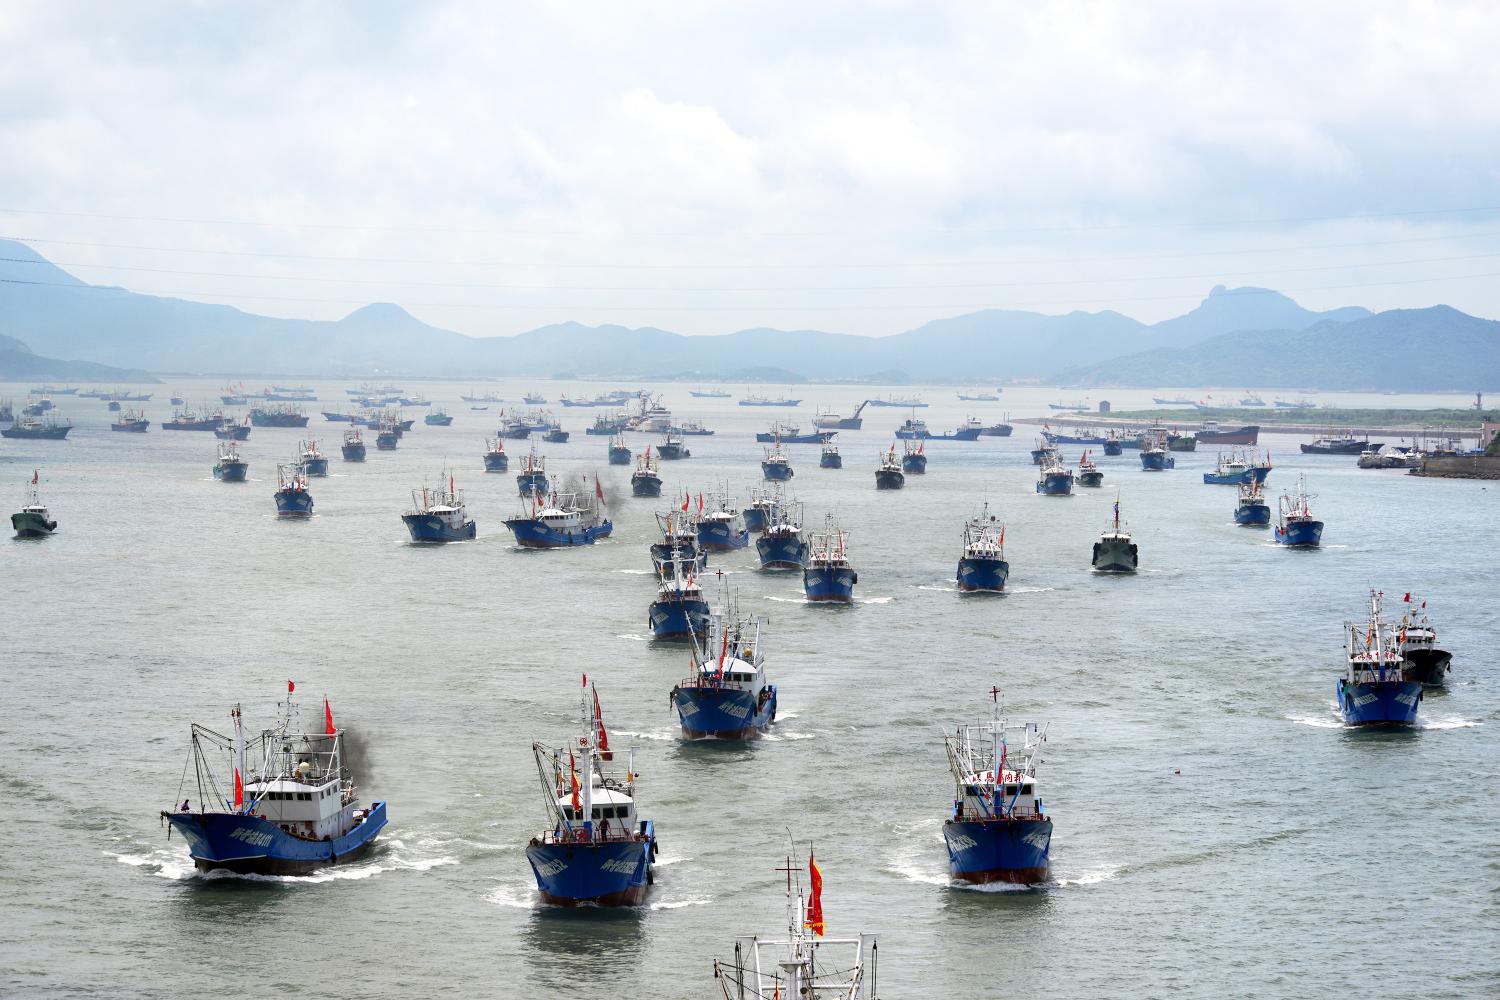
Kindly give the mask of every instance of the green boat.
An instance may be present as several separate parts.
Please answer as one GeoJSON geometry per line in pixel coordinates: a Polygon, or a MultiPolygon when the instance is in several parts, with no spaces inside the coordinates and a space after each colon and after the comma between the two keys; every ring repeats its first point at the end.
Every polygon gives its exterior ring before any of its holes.
{"type": "Polygon", "coordinates": [[[39,479],[38,473],[34,471],[29,499],[20,511],[12,515],[12,524],[18,538],[35,538],[46,537],[56,530],[57,522],[51,519],[47,508],[41,503],[37,487],[39,479]]]}

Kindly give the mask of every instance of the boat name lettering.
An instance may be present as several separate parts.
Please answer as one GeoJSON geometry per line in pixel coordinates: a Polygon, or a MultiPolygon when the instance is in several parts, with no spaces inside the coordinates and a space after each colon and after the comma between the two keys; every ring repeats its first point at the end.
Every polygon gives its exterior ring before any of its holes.
{"type": "Polygon", "coordinates": [[[602,870],[608,872],[625,875],[633,875],[638,867],[638,862],[633,862],[620,859],[609,859],[600,866],[602,870]]]}
{"type": "Polygon", "coordinates": [[[1023,837],[1024,842],[1040,850],[1045,850],[1049,842],[1049,833],[1044,827],[1040,827],[1023,837]]]}
{"type": "Polygon", "coordinates": [[[539,876],[546,878],[555,877],[568,868],[568,864],[560,860],[553,860],[541,865],[538,865],[536,869],[539,876]]]}
{"type": "Polygon", "coordinates": [[[977,846],[977,842],[973,839],[965,835],[950,836],[948,843],[951,849],[958,852],[962,852],[977,846]]]}
{"type": "Polygon", "coordinates": [[[723,711],[728,715],[738,718],[743,718],[749,714],[749,705],[734,704],[723,706],[723,711]]]}
{"type": "Polygon", "coordinates": [[[233,839],[237,839],[249,845],[263,847],[268,846],[272,840],[272,833],[264,831],[259,831],[243,827],[238,827],[229,835],[233,839]]]}

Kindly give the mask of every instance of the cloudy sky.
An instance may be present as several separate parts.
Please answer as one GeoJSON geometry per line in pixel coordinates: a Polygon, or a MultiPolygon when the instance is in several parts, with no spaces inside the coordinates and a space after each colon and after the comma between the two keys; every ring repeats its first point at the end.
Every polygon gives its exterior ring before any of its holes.
{"type": "Polygon", "coordinates": [[[1276,286],[1314,308],[1353,303],[1382,308],[1441,303],[1500,317],[1500,5],[1478,4],[665,3],[453,4],[400,3],[126,4],[9,1],[0,14],[0,235],[21,238],[88,281],[226,303],[272,314],[334,318],[368,301],[397,301],[425,320],[476,335],[507,334],[566,319],[715,334],[758,325],[883,335],[975,308],[1114,309],[1151,321],[1187,310],[1214,284],[1276,286]]]}

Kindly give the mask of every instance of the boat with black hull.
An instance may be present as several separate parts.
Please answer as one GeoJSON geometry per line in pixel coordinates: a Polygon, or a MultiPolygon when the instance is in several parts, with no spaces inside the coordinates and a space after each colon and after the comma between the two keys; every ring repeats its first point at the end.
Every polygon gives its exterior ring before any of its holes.
{"type": "Polygon", "coordinates": [[[364,443],[361,428],[351,428],[344,432],[341,445],[341,454],[344,461],[355,462],[365,462],[367,451],[364,443]]]}
{"type": "Polygon", "coordinates": [[[596,416],[594,424],[585,429],[586,435],[599,436],[613,436],[621,434],[630,429],[629,421],[625,415],[621,413],[603,414],[596,416]]]}
{"type": "Polygon", "coordinates": [[[214,478],[223,482],[246,482],[248,475],[249,463],[242,458],[235,442],[220,442],[217,447],[217,459],[212,471],[214,478]]]}
{"type": "Polygon", "coordinates": [[[684,736],[689,739],[743,740],[761,736],[774,721],[777,708],[777,687],[766,680],[761,640],[762,618],[741,618],[725,594],[721,608],[707,618],[704,629],[694,629],[689,676],[679,681],[669,693],[684,736]]]}
{"type": "Polygon", "coordinates": [[[667,570],[659,575],[657,596],[648,609],[647,623],[654,640],[684,640],[703,633],[710,611],[695,569],[688,565],[682,550],[673,551],[667,570]]]}
{"type": "Polygon", "coordinates": [[[699,546],[696,524],[689,510],[689,501],[685,499],[680,507],[655,515],[662,538],[650,546],[650,555],[658,578],[665,578],[679,569],[699,576],[706,570],[708,553],[699,546]]]}
{"type": "Polygon", "coordinates": [[[900,396],[890,395],[884,398],[878,398],[867,400],[867,405],[885,408],[906,408],[910,409],[921,408],[927,408],[931,405],[916,396],[900,396]]]}
{"type": "Polygon", "coordinates": [[[486,449],[482,456],[483,465],[485,473],[502,473],[508,471],[509,455],[505,452],[502,439],[497,437],[493,439],[486,439],[486,449]]]}
{"type": "Polygon", "coordinates": [[[830,442],[825,442],[822,447],[820,455],[819,467],[825,469],[839,469],[843,467],[842,458],[836,445],[830,442]]]}
{"type": "Polygon", "coordinates": [[[833,439],[838,433],[832,430],[816,430],[812,433],[802,434],[798,424],[785,421],[775,421],[770,426],[769,430],[756,433],[756,442],[763,444],[779,442],[783,444],[821,444],[833,439]]]}
{"type": "Polygon", "coordinates": [[[1395,625],[1382,619],[1383,594],[1371,590],[1368,617],[1364,622],[1344,621],[1346,661],[1344,673],[1336,682],[1335,699],[1345,724],[1350,726],[1407,727],[1414,725],[1423,693],[1422,681],[1410,671],[1395,625]]]}
{"type": "Polygon", "coordinates": [[[596,482],[594,492],[570,492],[532,495],[529,507],[523,499],[523,510],[503,523],[513,532],[517,545],[526,548],[552,549],[594,544],[597,539],[607,537],[612,533],[613,523],[606,515],[602,486],[596,482]]]}
{"type": "Polygon", "coordinates": [[[59,421],[54,413],[49,413],[45,419],[23,415],[14,421],[13,425],[0,431],[0,436],[13,439],[48,440],[61,440],[66,438],[73,426],[70,420],[59,421]]]}
{"type": "Polygon", "coordinates": [[[1291,547],[1313,548],[1319,546],[1324,523],[1311,514],[1309,502],[1314,496],[1306,492],[1304,478],[1299,475],[1295,490],[1286,492],[1279,498],[1277,517],[1274,527],[1273,535],[1275,543],[1291,547]]]}
{"type": "Polygon", "coordinates": [[[336,728],[326,698],[321,724],[303,731],[290,684],[277,726],[247,740],[239,705],[231,711],[231,735],[223,735],[195,723],[191,726],[191,772],[196,777],[198,811],[191,811],[192,798],[160,814],[186,840],[196,869],[258,875],[308,875],[325,868],[356,861],[368,851],[387,822],[386,802],[376,801],[361,809],[353,773],[345,761],[345,731],[336,728]]]}
{"type": "Polygon", "coordinates": [[[1299,445],[1301,452],[1305,454],[1346,455],[1357,455],[1366,450],[1379,450],[1384,442],[1371,442],[1368,437],[1358,438],[1351,433],[1346,432],[1336,435],[1330,433],[1318,438],[1310,443],[1303,443],[1299,445]]]}
{"type": "Polygon", "coordinates": [[[111,425],[111,430],[116,432],[135,433],[146,433],[151,423],[141,411],[122,411],[119,416],[111,425]]]}
{"type": "Polygon", "coordinates": [[[980,436],[1009,437],[1013,435],[1013,426],[1010,422],[1008,411],[1003,417],[1001,422],[983,426],[980,430],[980,436]]]}
{"type": "Polygon", "coordinates": [[[964,549],[958,563],[956,580],[959,590],[964,593],[1002,593],[1008,578],[1009,566],[1004,556],[1004,542],[1005,524],[990,512],[986,501],[978,515],[969,519],[965,525],[963,535],[964,549]]]}
{"type": "Polygon", "coordinates": [[[1216,420],[1205,420],[1193,434],[1197,442],[1208,444],[1228,444],[1254,446],[1258,444],[1259,425],[1246,425],[1236,428],[1223,428],[1216,420]]]}
{"type": "Polygon", "coordinates": [[[305,473],[309,477],[326,477],[328,473],[329,460],[320,450],[315,438],[304,443],[300,458],[301,464],[305,473]]]}
{"type": "Polygon", "coordinates": [[[905,477],[902,467],[901,460],[896,457],[894,444],[888,452],[879,456],[879,464],[875,473],[876,481],[876,489],[881,490],[894,490],[903,488],[905,484],[905,477]]]}
{"type": "Polygon", "coordinates": [[[1262,484],[1252,481],[1241,484],[1238,488],[1238,501],[1233,515],[1236,524],[1243,526],[1265,527],[1269,525],[1271,520],[1271,512],[1265,498],[1262,484]]]}
{"type": "Polygon", "coordinates": [[[1102,487],[1104,475],[1095,462],[1091,459],[1088,451],[1084,451],[1079,461],[1076,476],[1076,480],[1079,486],[1093,488],[1102,487]]]}
{"type": "Polygon", "coordinates": [[[467,517],[463,496],[455,487],[453,475],[448,474],[446,491],[440,486],[434,489],[424,486],[419,490],[412,490],[412,508],[401,515],[413,543],[442,543],[471,540],[477,537],[476,521],[467,517]]]}
{"type": "Polygon", "coordinates": [[[755,543],[762,570],[799,570],[807,565],[809,548],[803,529],[803,507],[801,503],[777,499],[769,512],[766,527],[755,543]]]}
{"type": "Polygon", "coordinates": [[[824,530],[811,535],[807,562],[803,570],[805,596],[809,602],[853,604],[853,591],[858,582],[858,574],[849,560],[847,549],[847,537],[830,513],[825,515],[824,530]]]}
{"type": "Polygon", "coordinates": [[[258,427],[288,427],[299,428],[306,427],[309,419],[302,407],[294,405],[282,405],[278,406],[254,406],[249,411],[249,418],[252,425],[258,427]]]}
{"type": "Polygon", "coordinates": [[[989,721],[961,726],[944,740],[955,786],[953,811],[941,830],[948,850],[950,875],[957,881],[970,884],[1010,883],[1032,886],[1046,881],[1050,873],[1050,844],[1054,823],[1044,811],[1037,780],[1037,762],[1047,733],[1035,723],[1012,725],[1003,717],[998,688],[990,689],[994,707],[989,721]]]}
{"type": "Polygon", "coordinates": [[[1092,566],[1095,571],[1111,573],[1135,573],[1138,568],[1138,546],[1133,541],[1131,534],[1122,526],[1120,518],[1120,501],[1118,495],[1113,507],[1113,518],[1094,545],[1092,556],[1092,566]]]}
{"type": "Polygon", "coordinates": [[[253,426],[245,419],[234,419],[226,416],[221,424],[214,431],[215,437],[222,440],[244,441],[249,439],[253,426]]]}
{"type": "Polygon", "coordinates": [[[637,458],[636,467],[632,474],[630,483],[632,496],[640,498],[652,498],[661,496],[662,481],[660,475],[658,462],[652,454],[649,444],[642,455],[637,458]]]}
{"type": "Polygon", "coordinates": [[[57,522],[52,518],[48,509],[41,500],[39,494],[39,471],[34,470],[30,483],[30,489],[22,508],[11,516],[12,525],[16,538],[26,539],[47,537],[57,529],[57,522]]]}
{"type": "Polygon", "coordinates": [[[1044,425],[1043,438],[1049,443],[1055,445],[1068,444],[1090,446],[1101,446],[1106,443],[1107,437],[1090,428],[1082,428],[1076,433],[1053,432],[1048,425],[1044,425]]]}
{"type": "Polygon", "coordinates": [[[696,398],[731,398],[731,393],[723,390],[690,390],[690,396],[696,398]]]}
{"type": "Polygon", "coordinates": [[[665,461],[686,459],[691,457],[691,452],[685,445],[680,436],[668,431],[657,446],[657,455],[660,460],[665,461]]]}
{"type": "Polygon", "coordinates": [[[1168,446],[1166,430],[1157,424],[1146,431],[1141,438],[1140,460],[1143,471],[1154,472],[1171,470],[1175,468],[1175,460],[1168,446]]]}
{"type": "Polygon", "coordinates": [[[545,430],[542,435],[543,442],[560,444],[565,443],[569,440],[570,433],[562,428],[560,424],[552,423],[545,430]]]}
{"type": "Polygon", "coordinates": [[[633,455],[631,450],[625,442],[623,434],[610,441],[607,452],[607,460],[610,465],[630,466],[633,455]]]}
{"type": "Polygon", "coordinates": [[[305,476],[299,463],[290,466],[282,465],[278,466],[278,488],[274,495],[278,516],[287,518],[312,516],[314,509],[314,501],[307,487],[305,476]]]}
{"type": "Polygon", "coordinates": [[[1407,592],[1402,599],[1406,607],[1399,623],[1397,642],[1406,664],[1408,674],[1426,687],[1443,687],[1451,670],[1452,654],[1439,646],[1436,629],[1427,612],[1427,602],[1407,592]]]}
{"type": "Polygon", "coordinates": [[[798,407],[803,400],[783,397],[769,398],[760,395],[752,394],[741,398],[738,402],[738,406],[755,407],[798,407]]]}
{"type": "Polygon", "coordinates": [[[1043,440],[1037,440],[1037,447],[1030,451],[1030,456],[1033,464],[1040,466],[1061,463],[1059,448],[1043,440]]]}
{"type": "Polygon", "coordinates": [[[224,414],[220,411],[197,411],[191,408],[183,408],[175,411],[171,420],[165,421],[161,425],[163,430],[213,432],[224,424],[224,414]]]}
{"type": "Polygon", "coordinates": [[[659,849],[653,823],[637,814],[635,748],[619,751],[610,749],[597,694],[585,681],[580,701],[580,733],[561,748],[533,743],[534,756],[553,827],[530,839],[525,851],[543,902],[556,906],[633,906],[643,903],[654,879],[653,866],[659,849]]]}

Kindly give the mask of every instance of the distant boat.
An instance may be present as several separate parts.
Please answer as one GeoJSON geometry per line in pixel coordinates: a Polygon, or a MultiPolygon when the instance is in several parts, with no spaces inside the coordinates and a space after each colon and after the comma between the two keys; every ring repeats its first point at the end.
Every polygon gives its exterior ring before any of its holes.
{"type": "Polygon", "coordinates": [[[920,441],[914,449],[910,441],[905,441],[903,445],[903,454],[901,460],[902,473],[910,475],[914,474],[919,475],[926,474],[928,458],[925,454],[925,441],[920,441]]]}
{"type": "Polygon", "coordinates": [[[251,425],[261,427],[305,427],[309,421],[306,413],[299,407],[292,405],[280,406],[255,406],[249,410],[251,425]]]}
{"type": "Polygon", "coordinates": [[[111,431],[134,433],[143,433],[147,431],[151,422],[144,418],[142,411],[122,411],[119,416],[111,425],[111,431]]]}
{"type": "Polygon", "coordinates": [[[1258,443],[1258,434],[1260,429],[1259,425],[1247,425],[1232,429],[1221,428],[1218,422],[1213,420],[1205,420],[1194,434],[1197,441],[1206,444],[1234,444],[1254,446],[1258,443]]]}
{"type": "Polygon", "coordinates": [[[356,422],[356,418],[353,414],[349,414],[338,412],[324,410],[322,414],[328,422],[339,422],[352,423],[356,422]]]}
{"type": "Polygon", "coordinates": [[[1048,403],[1049,410],[1058,411],[1081,411],[1090,409],[1090,403],[1088,399],[1079,401],[1060,403],[1048,403]]]}
{"type": "Polygon", "coordinates": [[[788,458],[779,441],[771,448],[766,449],[764,458],[761,463],[763,478],[768,481],[787,481],[793,478],[794,471],[788,458]]]}
{"type": "Polygon", "coordinates": [[[1239,400],[1239,405],[1243,407],[1266,407],[1265,400],[1256,395],[1251,393],[1239,400]]]}
{"type": "Polygon", "coordinates": [[[843,417],[836,413],[829,411],[820,411],[816,413],[812,421],[814,428],[821,430],[858,430],[862,428],[862,411],[868,405],[870,401],[862,401],[855,409],[850,417],[843,417]]]}
{"type": "Polygon", "coordinates": [[[917,396],[898,396],[890,395],[883,399],[876,398],[867,401],[868,405],[879,407],[912,408],[926,408],[930,405],[917,396]]]}
{"type": "Polygon", "coordinates": [[[1092,566],[1098,572],[1133,573],[1138,570],[1138,546],[1133,542],[1131,534],[1122,527],[1120,519],[1120,502],[1118,494],[1113,507],[1113,518],[1093,547],[1092,566]]]}
{"type": "Polygon", "coordinates": [[[757,395],[748,395],[738,400],[738,405],[742,406],[765,407],[795,407],[800,405],[802,399],[791,399],[783,396],[774,398],[757,395]]]}
{"type": "Polygon", "coordinates": [[[218,443],[216,464],[211,468],[214,478],[223,482],[246,482],[249,465],[239,454],[236,443],[232,441],[218,443]]]}
{"type": "Polygon", "coordinates": [[[545,405],[549,402],[544,396],[536,392],[528,392],[523,397],[523,403],[527,405],[545,405]]]}
{"type": "Polygon", "coordinates": [[[363,441],[362,432],[359,428],[352,428],[344,432],[341,448],[342,457],[344,461],[357,462],[362,462],[366,460],[367,450],[363,441]]]}
{"type": "Polygon", "coordinates": [[[691,458],[691,452],[685,445],[680,436],[668,431],[657,446],[657,454],[659,459],[664,461],[691,458]]]}
{"type": "Polygon", "coordinates": [[[957,398],[961,401],[971,402],[976,401],[986,402],[999,401],[1001,396],[991,392],[980,390],[976,390],[968,394],[961,392],[957,393],[957,398]]]}
{"type": "Polygon", "coordinates": [[[463,496],[456,489],[453,476],[449,473],[446,492],[441,485],[433,490],[425,486],[412,492],[412,509],[402,514],[402,521],[408,529],[412,541],[416,543],[443,543],[475,539],[477,535],[477,526],[474,520],[467,517],[463,496]]]}
{"type": "Polygon", "coordinates": [[[637,464],[631,478],[632,496],[647,498],[660,496],[662,483],[659,473],[659,466],[651,453],[651,448],[648,444],[643,454],[637,458],[637,464]]]}
{"type": "Polygon", "coordinates": [[[1317,408],[1319,404],[1305,397],[1300,397],[1290,401],[1279,399],[1274,400],[1274,407],[1284,409],[1306,409],[1317,408]]]}
{"type": "Polygon", "coordinates": [[[300,459],[303,471],[308,477],[327,477],[329,460],[320,450],[316,438],[304,443],[300,459]]]}
{"type": "Polygon", "coordinates": [[[786,421],[779,420],[773,422],[768,431],[756,433],[756,443],[773,443],[779,441],[783,444],[798,444],[823,443],[834,438],[838,432],[830,430],[819,430],[809,434],[801,434],[799,425],[786,421]]]}
{"type": "Polygon", "coordinates": [[[220,411],[196,411],[191,408],[183,408],[174,412],[172,419],[162,423],[162,430],[214,432],[224,423],[224,414],[220,411]]]}
{"type": "Polygon", "coordinates": [[[842,469],[842,459],[837,446],[830,442],[823,445],[820,456],[820,468],[829,469],[842,469]]]}
{"type": "Polygon", "coordinates": [[[39,492],[39,472],[34,470],[30,483],[30,490],[20,511],[13,514],[11,519],[16,538],[36,538],[47,537],[55,531],[58,525],[40,499],[39,492]]]}
{"type": "Polygon", "coordinates": [[[453,422],[454,418],[443,409],[439,408],[428,413],[424,417],[424,424],[428,426],[450,426],[453,422]]]}
{"type": "Polygon", "coordinates": [[[60,422],[54,413],[47,415],[45,420],[32,416],[22,416],[9,427],[0,430],[0,435],[6,438],[19,439],[61,440],[66,438],[72,427],[71,421],[66,419],[60,422]]]}
{"type": "Polygon", "coordinates": [[[690,390],[690,396],[697,398],[731,398],[731,393],[723,390],[715,389],[713,390],[690,390]]]}
{"type": "Polygon", "coordinates": [[[475,394],[460,395],[461,401],[471,403],[498,403],[503,402],[503,399],[495,393],[486,393],[482,394],[474,393],[475,394]]]}
{"type": "Polygon", "coordinates": [[[627,466],[631,464],[632,454],[631,450],[625,442],[623,434],[609,443],[607,454],[608,464],[627,466]]]}
{"type": "Polygon", "coordinates": [[[1153,397],[1153,403],[1157,405],[1177,405],[1196,406],[1198,401],[1184,397],[1179,396],[1174,398],[1153,397]]]}
{"type": "Polygon", "coordinates": [[[569,432],[563,429],[560,424],[554,422],[550,424],[544,432],[542,436],[544,442],[557,444],[566,443],[570,437],[569,432]]]}
{"type": "Polygon", "coordinates": [[[594,424],[586,429],[585,433],[589,435],[610,436],[617,435],[629,429],[629,420],[622,414],[617,413],[613,414],[601,414],[596,416],[594,424]]]}
{"type": "Polygon", "coordinates": [[[380,451],[392,451],[397,450],[399,441],[402,435],[402,429],[399,422],[390,421],[377,424],[376,448],[380,451]]]}
{"type": "Polygon", "coordinates": [[[1268,454],[1264,462],[1255,463],[1253,455],[1232,452],[1227,455],[1221,452],[1218,456],[1215,468],[1212,472],[1203,473],[1203,483],[1213,485],[1241,485],[1251,481],[1261,483],[1265,481],[1272,468],[1268,454]]]}
{"type": "Polygon", "coordinates": [[[502,473],[508,470],[509,456],[504,450],[503,439],[497,438],[486,440],[486,450],[483,455],[484,472],[489,473],[502,473]]]}
{"type": "Polygon", "coordinates": [[[218,427],[214,429],[215,437],[221,440],[229,440],[242,441],[249,439],[253,426],[246,420],[235,420],[226,416],[218,427]]]}
{"type": "Polygon", "coordinates": [[[1347,431],[1336,435],[1332,433],[1321,436],[1310,443],[1304,443],[1299,446],[1303,454],[1357,455],[1366,450],[1378,450],[1384,442],[1371,442],[1367,435],[1363,438],[1356,438],[1353,433],[1347,431]]]}

